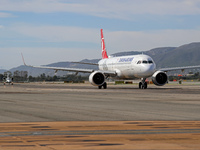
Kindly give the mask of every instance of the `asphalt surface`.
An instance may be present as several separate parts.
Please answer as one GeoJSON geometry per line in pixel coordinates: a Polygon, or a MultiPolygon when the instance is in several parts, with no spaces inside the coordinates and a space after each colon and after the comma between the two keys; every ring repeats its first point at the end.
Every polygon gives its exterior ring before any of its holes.
{"type": "Polygon", "coordinates": [[[149,88],[144,90],[138,89],[138,85],[108,85],[108,89],[99,89],[89,84],[59,84],[37,83],[27,83],[23,84],[19,84],[0,86],[0,122],[27,122],[50,121],[145,121],[168,120],[177,121],[182,120],[189,121],[200,120],[200,84],[185,84],[181,85],[177,84],[170,84],[162,87],[158,87],[154,85],[149,85],[149,88]]]}
{"type": "Polygon", "coordinates": [[[27,83],[23,84],[19,84],[0,86],[0,150],[54,150],[69,149],[73,150],[82,149],[92,150],[97,149],[130,150],[137,149],[156,149],[154,150],[167,149],[198,150],[200,146],[200,85],[199,83],[169,84],[163,87],[158,87],[154,85],[149,85],[149,88],[144,90],[138,89],[138,85],[108,85],[108,89],[98,89],[88,84],[67,84],[33,83],[27,83]]]}

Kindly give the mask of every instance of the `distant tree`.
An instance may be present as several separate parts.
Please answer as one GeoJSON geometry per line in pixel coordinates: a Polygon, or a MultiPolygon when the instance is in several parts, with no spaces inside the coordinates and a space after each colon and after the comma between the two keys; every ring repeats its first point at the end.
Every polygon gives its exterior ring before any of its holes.
{"type": "Polygon", "coordinates": [[[13,74],[13,78],[14,82],[18,82],[21,81],[19,82],[23,81],[27,81],[28,76],[28,72],[26,71],[22,71],[16,70],[13,74]]]}
{"type": "Polygon", "coordinates": [[[31,76],[29,76],[28,79],[29,82],[34,82],[35,80],[35,78],[31,76]]]}
{"type": "Polygon", "coordinates": [[[55,74],[53,77],[53,81],[58,81],[58,78],[55,74]]]}
{"type": "Polygon", "coordinates": [[[197,71],[194,75],[195,77],[199,77],[200,75],[199,71],[198,73],[197,71]]]}
{"type": "Polygon", "coordinates": [[[46,76],[44,72],[43,74],[40,75],[40,81],[45,81],[46,80],[46,76]]]}
{"type": "Polygon", "coordinates": [[[0,74],[0,81],[3,81],[4,75],[2,74],[0,74]]]}

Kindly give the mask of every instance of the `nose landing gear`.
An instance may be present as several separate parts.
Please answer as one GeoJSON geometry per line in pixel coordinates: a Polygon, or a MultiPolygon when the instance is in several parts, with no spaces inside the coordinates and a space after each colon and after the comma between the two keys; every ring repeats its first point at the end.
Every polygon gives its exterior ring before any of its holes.
{"type": "Polygon", "coordinates": [[[105,89],[107,89],[107,83],[105,81],[104,84],[100,86],[97,87],[100,89],[103,87],[105,89]]]}
{"type": "Polygon", "coordinates": [[[147,89],[147,82],[145,82],[146,78],[142,78],[142,80],[143,81],[139,82],[139,89],[147,89]]]}

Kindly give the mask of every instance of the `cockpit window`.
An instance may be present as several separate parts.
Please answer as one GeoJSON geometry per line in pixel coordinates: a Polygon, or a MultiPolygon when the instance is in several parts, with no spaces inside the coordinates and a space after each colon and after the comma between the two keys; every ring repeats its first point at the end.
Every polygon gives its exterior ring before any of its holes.
{"type": "Polygon", "coordinates": [[[148,63],[151,64],[154,62],[151,60],[149,60],[148,63]]]}
{"type": "Polygon", "coordinates": [[[153,61],[151,60],[146,61],[148,60],[140,60],[136,63],[138,64],[142,64],[140,63],[145,64],[153,64],[153,61]]]}
{"type": "Polygon", "coordinates": [[[143,64],[147,64],[149,62],[145,60],[142,61],[143,64]]]}

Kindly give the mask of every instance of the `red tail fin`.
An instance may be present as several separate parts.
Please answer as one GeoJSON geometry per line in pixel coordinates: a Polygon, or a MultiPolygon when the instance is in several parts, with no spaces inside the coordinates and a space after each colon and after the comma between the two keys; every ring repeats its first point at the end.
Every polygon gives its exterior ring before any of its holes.
{"type": "Polygon", "coordinates": [[[103,29],[101,29],[101,39],[102,53],[102,59],[104,59],[108,58],[105,46],[104,38],[103,33],[103,29]]]}

